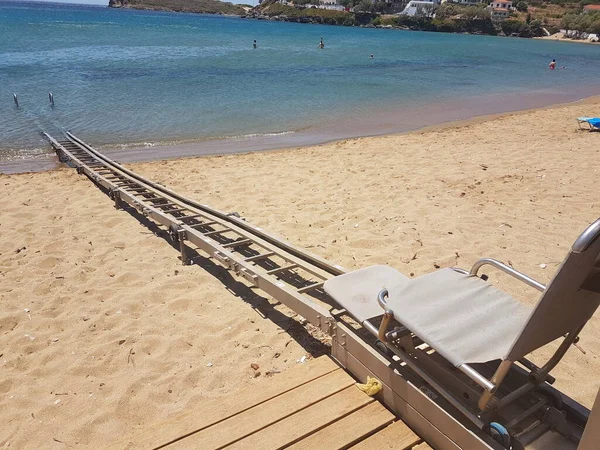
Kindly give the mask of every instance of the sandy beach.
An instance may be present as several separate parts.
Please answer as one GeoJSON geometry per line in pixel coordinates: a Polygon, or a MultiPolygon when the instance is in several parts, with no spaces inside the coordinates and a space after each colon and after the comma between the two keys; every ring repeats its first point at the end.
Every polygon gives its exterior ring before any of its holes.
{"type": "MultiPolygon", "coordinates": [[[[33,174],[0,175],[3,206],[0,218],[0,402],[0,448],[98,448],[132,431],[165,419],[208,398],[218,397],[252,384],[257,388],[270,377],[297,364],[300,357],[327,354],[327,346],[293,319],[288,309],[250,290],[209,259],[193,266],[181,266],[177,251],[165,240],[163,231],[150,225],[143,226],[127,212],[115,209],[106,195],[72,169],[65,168],[33,174]]],[[[496,257],[546,284],[583,228],[600,216],[597,183],[600,166],[600,134],[578,131],[575,117],[600,114],[600,98],[578,103],[478,119],[413,133],[346,140],[318,146],[239,155],[215,156],[127,165],[131,169],[182,194],[227,212],[235,210],[249,221],[350,270],[385,263],[413,277],[447,266],[470,267],[480,256],[496,257]]],[[[590,408],[599,388],[600,319],[597,313],[581,334],[580,349],[572,348],[553,374],[557,379],[555,386],[590,408]]],[[[490,270],[490,280],[530,306],[538,293],[490,270]]],[[[549,356],[555,347],[550,346],[532,355],[538,362],[549,356]]]]}
{"type": "Polygon", "coordinates": [[[596,41],[592,41],[588,39],[575,39],[567,37],[564,33],[560,32],[548,36],[538,37],[533,38],[535,39],[550,40],[556,41],[567,42],[578,43],[589,44],[593,44],[598,45],[600,42],[596,41]]]}

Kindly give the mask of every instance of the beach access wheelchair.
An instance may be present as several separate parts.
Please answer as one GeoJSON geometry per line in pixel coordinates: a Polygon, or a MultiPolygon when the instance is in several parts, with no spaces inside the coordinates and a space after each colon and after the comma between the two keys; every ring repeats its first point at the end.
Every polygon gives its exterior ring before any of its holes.
{"type": "Polygon", "coordinates": [[[475,426],[486,431],[506,448],[521,448],[551,428],[571,441],[579,441],[585,415],[575,402],[551,387],[554,381],[549,372],[556,366],[572,344],[576,344],[579,334],[600,303],[600,218],[585,230],[575,242],[553,278],[547,286],[496,260],[487,258],[477,261],[469,271],[448,267],[411,280],[389,266],[374,266],[348,273],[328,280],[324,286],[325,291],[345,308],[350,315],[378,338],[377,347],[401,365],[406,366],[427,382],[433,391],[445,398],[475,426]],[[483,266],[492,266],[543,293],[532,309],[491,285],[485,275],[478,276],[483,266]],[[551,358],[539,367],[526,357],[529,353],[558,339],[562,339],[551,358]],[[571,423],[580,423],[581,427],[574,427],[571,423]]]}

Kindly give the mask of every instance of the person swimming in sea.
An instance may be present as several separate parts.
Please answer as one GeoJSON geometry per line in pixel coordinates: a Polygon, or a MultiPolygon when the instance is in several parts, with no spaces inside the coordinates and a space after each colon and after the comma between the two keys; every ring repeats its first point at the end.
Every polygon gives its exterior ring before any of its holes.
{"type": "Polygon", "coordinates": [[[257,42],[255,39],[253,42],[253,48],[256,49],[257,47],[257,42]]]}
{"type": "Polygon", "coordinates": [[[556,67],[556,62],[554,58],[549,64],[549,68],[550,70],[554,70],[556,67]]]}
{"type": "Polygon", "coordinates": [[[324,49],[325,45],[324,44],[323,39],[321,36],[320,42],[318,48],[320,49],[324,49]]]}
{"type": "Polygon", "coordinates": [[[371,59],[374,59],[374,55],[372,53],[370,56],[371,59]]]}

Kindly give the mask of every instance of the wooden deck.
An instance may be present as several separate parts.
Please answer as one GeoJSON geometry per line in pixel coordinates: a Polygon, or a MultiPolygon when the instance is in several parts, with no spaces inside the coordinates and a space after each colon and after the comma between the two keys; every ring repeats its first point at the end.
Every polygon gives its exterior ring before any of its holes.
{"type": "Polygon", "coordinates": [[[362,392],[355,385],[355,381],[329,357],[321,357],[240,392],[204,403],[197,408],[163,423],[141,431],[111,446],[110,449],[152,449],[165,448],[169,450],[182,449],[243,449],[247,448],[274,449],[368,449],[427,450],[431,448],[380,403],[362,392]]]}

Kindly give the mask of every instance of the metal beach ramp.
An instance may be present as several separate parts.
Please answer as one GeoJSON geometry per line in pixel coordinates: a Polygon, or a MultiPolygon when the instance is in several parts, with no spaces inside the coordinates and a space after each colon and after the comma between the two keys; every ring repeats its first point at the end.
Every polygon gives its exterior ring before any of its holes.
{"type": "MultiPolygon", "coordinates": [[[[362,382],[373,376],[381,381],[382,390],[376,397],[385,407],[357,394],[351,377],[336,367],[323,374],[278,388],[259,387],[269,395],[241,393],[232,400],[212,402],[163,426],[135,436],[125,443],[123,448],[225,448],[255,445],[268,448],[287,448],[314,439],[312,448],[348,448],[362,442],[363,448],[414,448],[414,442],[400,446],[407,426],[434,448],[442,450],[542,450],[568,450],[599,449],[597,427],[588,422],[590,411],[551,386],[552,382],[544,380],[544,391],[518,398],[507,394],[528,380],[528,372],[516,367],[511,373],[511,385],[502,396],[512,400],[489,411],[474,410],[469,403],[481,393],[466,376],[440,359],[438,354],[417,336],[396,327],[382,338],[407,341],[390,354],[388,345],[383,347],[379,330],[387,328],[388,310],[376,310],[383,327],[362,318],[363,310],[348,309],[326,286],[348,278],[345,270],[249,223],[235,214],[227,214],[182,196],[133,172],[105,156],[69,132],[59,141],[45,134],[61,160],[73,166],[109,195],[116,206],[144,223],[146,218],[159,225],[173,246],[179,249],[183,264],[189,264],[206,255],[230,271],[252,289],[258,289],[285,305],[331,339],[331,356],[343,369],[362,382]],[[496,417],[508,424],[510,430],[496,422],[496,417]],[[404,422],[395,422],[389,411],[404,422]],[[411,354],[404,354],[405,348],[411,348],[411,354]],[[370,422],[372,415],[381,421],[370,422]],[[359,427],[371,423],[365,431],[359,427]],[[423,366],[413,364],[417,358],[423,366]]],[[[371,297],[374,304],[379,287],[371,297]]]]}

